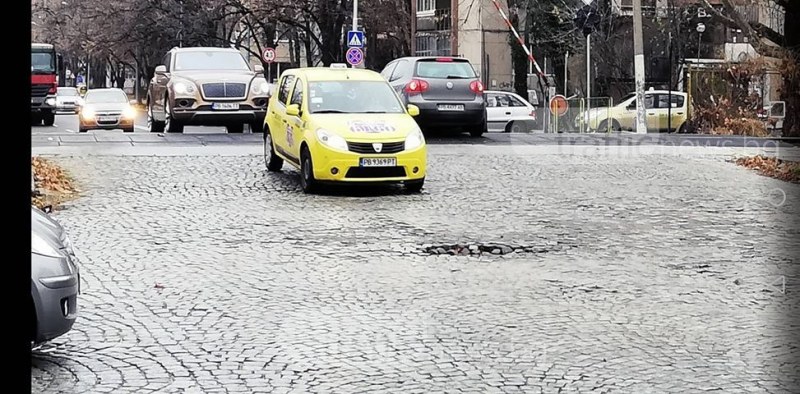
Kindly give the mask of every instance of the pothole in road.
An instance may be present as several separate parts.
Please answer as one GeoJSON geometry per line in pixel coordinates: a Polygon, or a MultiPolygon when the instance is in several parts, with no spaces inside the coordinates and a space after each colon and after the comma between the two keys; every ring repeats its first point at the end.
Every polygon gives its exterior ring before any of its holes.
{"type": "Polygon", "coordinates": [[[493,255],[524,254],[541,254],[553,252],[558,252],[577,247],[575,245],[557,241],[552,241],[542,244],[511,244],[491,242],[483,243],[477,242],[450,244],[423,244],[420,249],[423,254],[436,255],[470,256],[493,255]]]}

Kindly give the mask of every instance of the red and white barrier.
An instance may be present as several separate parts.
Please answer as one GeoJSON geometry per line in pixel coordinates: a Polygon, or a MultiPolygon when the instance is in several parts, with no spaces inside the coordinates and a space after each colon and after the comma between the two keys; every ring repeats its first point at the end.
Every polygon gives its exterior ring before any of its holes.
{"type": "Polygon", "coordinates": [[[492,0],[492,2],[504,20],[508,27],[514,35],[525,52],[529,60],[534,66],[538,74],[546,81],[546,78],[544,78],[544,74],[530,51],[502,9],[500,4],[498,0],[492,0]]]}

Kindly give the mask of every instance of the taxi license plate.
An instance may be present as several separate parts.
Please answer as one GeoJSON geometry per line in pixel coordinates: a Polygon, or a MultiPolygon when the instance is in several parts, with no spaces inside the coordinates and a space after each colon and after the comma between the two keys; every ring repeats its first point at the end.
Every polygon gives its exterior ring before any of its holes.
{"type": "Polygon", "coordinates": [[[396,166],[396,158],[360,158],[360,167],[391,167],[396,166]]]}
{"type": "Polygon", "coordinates": [[[98,121],[103,122],[113,122],[117,121],[117,118],[113,116],[99,116],[98,119],[98,121]]]}
{"type": "Polygon", "coordinates": [[[464,106],[463,104],[459,105],[447,104],[441,104],[439,105],[438,106],[438,110],[441,111],[464,111],[464,106]]]}
{"type": "Polygon", "coordinates": [[[212,109],[219,110],[238,110],[239,108],[239,104],[237,103],[213,103],[212,105],[212,109]]]}

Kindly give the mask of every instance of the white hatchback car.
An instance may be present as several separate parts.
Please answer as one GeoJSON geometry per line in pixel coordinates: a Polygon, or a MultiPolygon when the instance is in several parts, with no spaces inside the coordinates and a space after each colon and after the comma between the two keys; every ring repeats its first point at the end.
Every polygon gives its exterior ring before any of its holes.
{"type": "Polygon", "coordinates": [[[515,93],[503,91],[484,91],[487,102],[486,110],[487,114],[488,131],[493,132],[527,132],[534,131],[536,127],[536,108],[526,100],[515,93]]]}

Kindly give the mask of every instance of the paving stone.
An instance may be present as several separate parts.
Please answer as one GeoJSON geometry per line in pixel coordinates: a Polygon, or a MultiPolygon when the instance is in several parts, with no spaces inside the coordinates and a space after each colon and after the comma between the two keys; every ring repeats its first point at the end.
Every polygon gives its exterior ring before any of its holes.
{"type": "MultiPolygon", "coordinates": [[[[168,392],[193,387],[198,391],[425,392],[575,392],[695,392],[714,387],[752,391],[800,392],[796,378],[799,327],[780,325],[800,295],[798,291],[764,293],[779,275],[791,274],[798,230],[782,216],[798,212],[798,187],[763,177],[699,150],[680,156],[627,151],[611,155],[595,146],[564,147],[529,155],[515,146],[449,145],[429,148],[429,174],[423,192],[412,196],[394,188],[331,190],[317,196],[300,192],[297,172],[286,166],[281,173],[266,173],[260,155],[187,156],[179,145],[166,156],[75,155],[53,157],[79,182],[82,196],[55,213],[81,256],[80,316],[71,332],[51,342],[51,352],[33,352],[31,384],[33,392],[168,392]],[[479,255],[418,254],[424,245],[460,245],[471,251],[478,245],[494,245],[479,255]],[[787,202],[775,207],[767,197],[774,188],[787,192],[787,202]],[[507,253],[509,248],[523,245],[525,253],[507,253]]],[[[787,278],[787,288],[798,278],[787,278]]]]}

